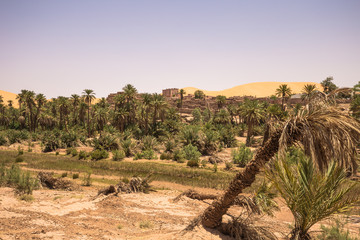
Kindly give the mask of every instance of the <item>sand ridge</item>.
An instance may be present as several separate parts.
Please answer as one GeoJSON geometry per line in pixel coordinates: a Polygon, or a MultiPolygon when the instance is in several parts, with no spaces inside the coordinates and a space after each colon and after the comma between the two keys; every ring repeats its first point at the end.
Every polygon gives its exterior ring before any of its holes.
{"type": "Polygon", "coordinates": [[[247,96],[264,97],[268,97],[275,94],[276,89],[282,84],[287,84],[291,89],[293,94],[297,94],[302,92],[304,85],[309,84],[315,84],[318,90],[323,90],[321,84],[313,82],[256,82],[236,86],[235,87],[219,91],[209,91],[196,88],[192,87],[188,87],[184,88],[187,94],[193,94],[197,90],[201,90],[208,96],[212,96],[223,95],[227,97],[238,96],[247,96]]]}

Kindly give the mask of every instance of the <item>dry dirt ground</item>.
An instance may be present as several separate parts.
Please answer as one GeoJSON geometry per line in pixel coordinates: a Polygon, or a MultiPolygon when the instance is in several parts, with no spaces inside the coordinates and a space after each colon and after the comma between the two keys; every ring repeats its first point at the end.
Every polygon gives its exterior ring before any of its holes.
{"type": "MultiPolygon", "coordinates": [[[[182,231],[191,221],[207,207],[210,201],[200,201],[182,197],[180,201],[175,203],[171,200],[186,188],[175,184],[156,182],[154,184],[168,190],[158,190],[149,194],[140,193],[124,194],[117,196],[104,196],[96,197],[99,186],[95,187],[82,187],[82,191],[63,191],[44,189],[34,191],[33,195],[35,199],[31,202],[20,201],[11,188],[0,188],[0,239],[125,239],[226,239],[232,239],[215,231],[197,227],[192,231],[186,232],[182,231]]],[[[256,225],[266,227],[281,239],[289,232],[289,226],[292,222],[291,214],[284,204],[279,200],[281,211],[276,213],[274,219],[266,216],[260,218],[256,225]]],[[[360,223],[359,218],[353,218],[348,226],[353,234],[358,234],[360,223]]],[[[229,213],[235,215],[241,210],[237,207],[233,207],[229,213]]],[[[319,224],[312,229],[319,230],[319,224]]],[[[195,189],[203,192],[207,189],[195,189]]]]}

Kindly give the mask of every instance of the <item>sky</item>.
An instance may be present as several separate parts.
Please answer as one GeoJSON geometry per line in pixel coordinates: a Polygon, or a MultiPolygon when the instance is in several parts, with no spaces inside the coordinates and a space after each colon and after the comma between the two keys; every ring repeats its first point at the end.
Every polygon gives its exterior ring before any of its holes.
{"type": "Polygon", "coordinates": [[[283,0],[107,0],[0,0],[0,89],[18,94],[22,88],[45,94],[48,98],[82,93],[83,89],[93,89],[98,97],[105,97],[110,93],[119,91],[128,83],[133,85],[141,92],[159,92],[166,88],[196,87],[207,90],[222,90],[246,83],[270,81],[289,82],[319,82],[332,75],[337,86],[350,87],[360,81],[360,0],[303,0],[299,1],[283,0]]]}

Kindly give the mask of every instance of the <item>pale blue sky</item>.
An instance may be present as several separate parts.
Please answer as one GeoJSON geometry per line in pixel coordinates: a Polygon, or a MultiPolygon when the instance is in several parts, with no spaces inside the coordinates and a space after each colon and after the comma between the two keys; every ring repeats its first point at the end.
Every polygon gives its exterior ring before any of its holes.
{"type": "Polygon", "coordinates": [[[307,81],[320,82],[328,76],[333,76],[336,84],[342,86],[352,86],[360,80],[360,0],[303,0],[299,1],[285,0],[280,1],[262,0],[162,0],[130,0],[126,1],[116,0],[0,0],[0,89],[16,93],[23,89],[27,89],[53,97],[60,95],[69,96],[73,93],[81,93],[84,88],[94,89],[98,98],[120,90],[126,83],[131,83],[141,92],[159,92],[164,88],[193,86],[208,90],[221,90],[245,83],[264,81],[307,81]]]}

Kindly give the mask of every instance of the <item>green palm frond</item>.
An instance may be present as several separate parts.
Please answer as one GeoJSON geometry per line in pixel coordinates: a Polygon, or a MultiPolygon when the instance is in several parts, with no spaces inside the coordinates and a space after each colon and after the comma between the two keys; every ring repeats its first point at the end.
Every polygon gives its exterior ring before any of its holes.
{"type": "Polygon", "coordinates": [[[295,228],[292,235],[297,234],[305,236],[311,227],[319,221],[330,216],[335,213],[339,213],[347,210],[357,202],[359,202],[358,195],[348,193],[355,187],[355,183],[350,183],[346,176],[346,172],[334,161],[330,162],[326,172],[322,173],[315,167],[313,161],[306,157],[300,157],[298,164],[293,165],[284,158],[277,160],[274,164],[274,168],[268,171],[268,176],[272,181],[274,185],[284,199],[287,205],[293,214],[295,221],[295,228]]]}

